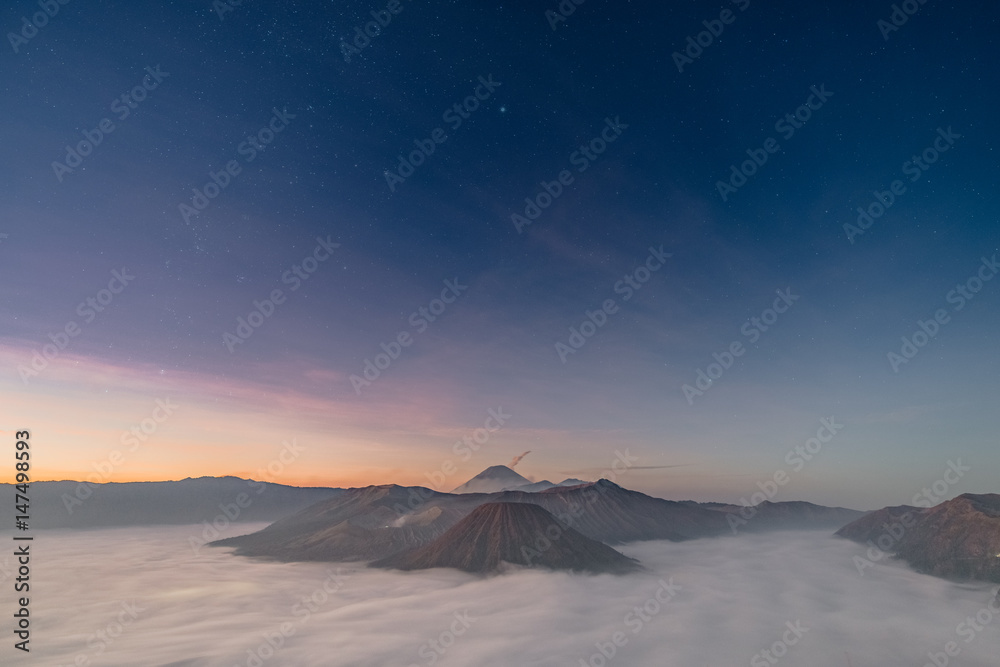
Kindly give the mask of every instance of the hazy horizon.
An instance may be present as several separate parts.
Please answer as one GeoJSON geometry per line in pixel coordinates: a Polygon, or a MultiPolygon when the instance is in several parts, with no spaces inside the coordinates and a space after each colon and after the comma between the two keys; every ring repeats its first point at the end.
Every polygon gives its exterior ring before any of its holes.
{"type": "MultiPolygon", "coordinates": [[[[756,486],[742,493],[735,489],[717,496],[693,497],[655,493],[630,486],[628,479],[621,475],[613,475],[607,478],[625,488],[672,501],[693,501],[701,503],[717,502],[738,505],[755,505],[765,501],[774,502],[810,502],[814,504],[869,512],[886,507],[904,505],[914,505],[920,507],[929,507],[965,494],[986,494],[995,492],[994,488],[956,490],[940,495],[926,488],[922,491],[930,491],[930,496],[924,495],[920,489],[912,497],[878,506],[858,506],[854,504],[841,505],[822,503],[795,496],[784,486],[775,486],[773,496],[756,486]]],[[[452,493],[456,490],[451,485],[447,488],[437,488],[431,484],[401,484],[394,482],[382,482],[368,485],[339,487],[325,484],[294,484],[282,481],[277,482],[234,475],[205,476],[155,480],[134,480],[115,482],[100,482],[95,485],[104,484],[167,483],[196,479],[209,479],[232,478],[254,481],[260,481],[298,488],[356,489],[371,486],[395,485],[404,487],[425,488],[441,493],[452,493]]],[[[50,479],[35,482],[66,482],[89,485],[96,484],[85,479],[50,479]]],[[[539,475],[524,475],[532,482],[543,481],[539,475]]],[[[557,484],[562,479],[550,479],[557,484]]],[[[584,479],[588,483],[598,481],[584,479]]],[[[456,486],[467,480],[461,480],[456,486]]]]}

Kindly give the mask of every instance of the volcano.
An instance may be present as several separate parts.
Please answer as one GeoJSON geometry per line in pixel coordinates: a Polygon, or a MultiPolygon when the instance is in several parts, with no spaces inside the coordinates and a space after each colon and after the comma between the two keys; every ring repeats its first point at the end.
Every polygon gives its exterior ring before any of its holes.
{"type": "Polygon", "coordinates": [[[530,480],[517,473],[512,469],[503,465],[496,465],[486,469],[451,492],[455,494],[480,493],[494,493],[525,486],[533,484],[530,480]]]}
{"type": "Polygon", "coordinates": [[[481,505],[438,538],[424,546],[374,562],[371,566],[407,570],[447,567],[474,573],[491,573],[501,571],[511,566],[533,567],[591,573],[628,573],[639,569],[638,563],[599,541],[591,539],[571,528],[562,526],[553,515],[538,505],[515,502],[490,502],[481,505]]]}

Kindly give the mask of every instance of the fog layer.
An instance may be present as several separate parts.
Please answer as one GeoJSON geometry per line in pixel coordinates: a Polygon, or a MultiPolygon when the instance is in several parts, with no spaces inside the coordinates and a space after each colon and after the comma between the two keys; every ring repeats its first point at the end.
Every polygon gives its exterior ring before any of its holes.
{"type": "MultiPolygon", "coordinates": [[[[32,545],[31,602],[32,621],[31,654],[2,648],[3,664],[220,667],[430,665],[508,666],[543,665],[642,665],[676,667],[752,665],[861,666],[925,666],[931,653],[963,667],[994,667],[1000,650],[1000,610],[986,612],[997,587],[956,584],[912,572],[904,566],[883,561],[859,574],[853,558],[865,555],[864,547],[820,532],[776,533],[673,543],[638,543],[620,549],[643,563],[649,571],[631,576],[582,576],[527,570],[485,579],[445,570],[405,573],[370,570],[359,564],[269,563],[232,556],[228,549],[205,548],[195,553],[188,541],[198,527],[158,527],[41,533],[32,545]],[[949,641],[961,652],[951,659],[944,654],[949,641]]],[[[10,586],[11,558],[0,564],[0,577],[10,586]]]]}

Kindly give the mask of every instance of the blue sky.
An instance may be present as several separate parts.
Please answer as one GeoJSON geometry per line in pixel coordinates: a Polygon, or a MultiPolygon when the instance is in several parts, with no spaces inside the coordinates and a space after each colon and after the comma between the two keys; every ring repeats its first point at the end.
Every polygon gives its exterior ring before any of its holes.
{"type": "MultiPolygon", "coordinates": [[[[347,63],[341,43],[384,5],[295,3],[279,8],[245,3],[220,19],[210,3],[184,1],[150,7],[118,2],[65,6],[28,42],[3,54],[4,151],[0,152],[0,308],[5,432],[29,426],[52,443],[51,478],[84,477],[167,395],[182,405],[112,477],[115,481],[255,473],[292,437],[309,448],[277,481],[324,484],[419,483],[451,457],[453,441],[483,425],[488,409],[502,407],[513,416],[453,477],[455,483],[531,449],[518,471],[541,479],[602,470],[625,448],[640,460],[620,483],[665,497],[737,500],[784,467],[787,452],[814,436],[822,418],[836,417],[845,427],[783,490],[782,497],[863,508],[907,502],[959,457],[974,467],[949,493],[993,491],[1000,461],[995,444],[997,281],[988,281],[959,311],[947,297],[999,251],[996,232],[995,18],[928,2],[885,40],[877,25],[892,8],[855,2],[828,8],[789,3],[583,4],[553,31],[541,7],[401,4],[401,11],[347,63]],[[555,347],[610,297],[615,313],[564,364],[555,347]],[[887,357],[941,308],[950,318],[912,359],[894,371],[887,357]],[[520,234],[511,218],[565,169],[573,180],[520,234]],[[681,390],[736,341],[746,349],[691,405],[681,390]],[[898,179],[906,185],[884,215],[850,243],[844,228],[898,179]],[[679,73],[674,56],[728,5],[734,19],[679,73]],[[57,177],[52,166],[108,117],[115,126],[73,172],[57,177]],[[231,353],[222,339],[278,288],[285,300],[231,353]],[[781,147],[723,202],[717,186],[771,138],[781,147]],[[186,220],[178,207],[233,161],[239,169],[202,212],[186,220]],[[403,332],[413,338],[360,395],[350,380],[403,332]],[[136,278],[88,323],[77,308],[125,268],[136,278]],[[19,371],[70,321],[81,330],[36,377],[19,371]],[[385,176],[440,128],[447,137],[392,191],[385,176]],[[614,287],[660,247],[671,255],[627,301],[614,287]],[[142,83],[150,67],[169,74],[121,119],[112,103],[142,83]],[[757,337],[743,326],[773,306],[778,289],[799,298],[757,337]],[[905,164],[934,146],[940,130],[953,140],[915,181],[905,164]],[[578,167],[609,120],[619,119],[616,137],[578,167]],[[305,263],[315,267],[294,291],[282,277],[305,263]],[[452,304],[433,303],[454,279],[466,287],[452,304]],[[324,260],[309,264],[320,237],[340,245],[324,260]],[[422,329],[411,316],[421,308],[444,310],[422,329]],[[276,111],[292,115],[279,133],[264,133],[276,111]],[[471,105],[482,76],[500,84],[471,105]],[[786,113],[809,119],[788,137],[786,113]],[[829,92],[818,108],[813,87],[829,92]]],[[[0,24],[14,31],[34,5],[18,3],[0,12],[0,24]]]]}

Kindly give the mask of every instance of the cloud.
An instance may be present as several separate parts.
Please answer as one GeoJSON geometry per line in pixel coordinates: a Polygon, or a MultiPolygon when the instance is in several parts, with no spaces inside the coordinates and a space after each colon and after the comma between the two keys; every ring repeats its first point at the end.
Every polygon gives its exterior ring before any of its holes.
{"type": "Polygon", "coordinates": [[[79,654],[105,666],[166,665],[193,667],[256,666],[250,655],[268,655],[262,666],[428,665],[434,655],[439,666],[541,666],[603,664],[593,656],[616,636],[625,640],[607,666],[749,665],[756,654],[783,639],[790,623],[806,629],[779,664],[840,667],[849,665],[921,666],[950,640],[959,644],[963,667],[990,667],[1000,649],[1000,614],[969,642],[955,632],[960,623],[986,606],[996,586],[957,584],[915,573],[897,564],[881,564],[860,576],[851,561],[863,548],[820,532],[785,533],[671,543],[655,542],[626,546],[622,551],[641,560],[650,571],[630,577],[586,576],[530,571],[483,579],[444,569],[408,574],[370,570],[358,564],[270,563],[235,557],[226,549],[205,549],[196,557],[186,543],[193,527],[160,527],[50,533],[32,547],[45,572],[33,583],[32,619],[43,632],[28,658],[5,651],[5,665],[72,664],[79,654]],[[680,589],[663,605],[665,583],[680,589]],[[272,657],[268,639],[281,646],[272,657]]]}

